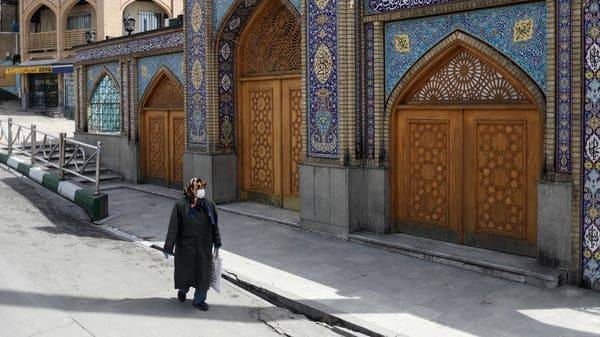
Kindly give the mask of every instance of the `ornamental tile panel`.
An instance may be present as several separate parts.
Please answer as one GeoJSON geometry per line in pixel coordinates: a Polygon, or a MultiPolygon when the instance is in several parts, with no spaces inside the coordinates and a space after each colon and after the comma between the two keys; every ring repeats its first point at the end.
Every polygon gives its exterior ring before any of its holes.
{"type": "Polygon", "coordinates": [[[138,59],[138,97],[143,97],[143,94],[150,82],[159,70],[163,66],[173,72],[174,75],[184,84],[183,67],[183,53],[174,53],[172,54],[166,54],[143,58],[138,59]]]}
{"type": "Polygon", "coordinates": [[[308,156],[336,158],[339,154],[338,141],[338,101],[337,32],[337,0],[309,0],[308,5],[307,40],[307,71],[308,93],[307,97],[308,109],[308,156]]]}
{"type": "Polygon", "coordinates": [[[557,63],[556,76],[557,80],[556,97],[557,102],[556,121],[557,138],[556,141],[556,171],[566,173],[571,172],[571,137],[572,133],[571,120],[572,89],[571,85],[572,81],[571,57],[572,49],[572,29],[571,16],[572,8],[570,0],[557,0],[557,63]]]}
{"type": "Polygon", "coordinates": [[[208,143],[206,131],[206,127],[207,105],[206,100],[207,96],[206,69],[201,65],[205,64],[206,56],[206,43],[207,39],[206,32],[206,8],[207,2],[203,0],[187,0],[186,8],[192,9],[197,13],[187,21],[186,28],[187,50],[185,50],[187,63],[189,65],[200,64],[200,67],[196,67],[188,66],[185,73],[186,81],[187,100],[186,109],[186,115],[188,119],[188,143],[193,146],[201,146],[206,147],[208,143]]]}
{"type": "Polygon", "coordinates": [[[390,95],[397,83],[416,61],[434,46],[456,30],[461,30],[480,39],[510,58],[526,72],[542,89],[546,89],[546,8],[545,3],[534,3],[471,11],[449,15],[430,17],[422,19],[406,20],[387,23],[385,27],[385,66],[386,76],[385,80],[386,98],[390,95]]]}
{"type": "Polygon", "coordinates": [[[112,58],[120,56],[128,56],[139,53],[162,50],[172,48],[183,47],[184,35],[182,31],[177,31],[171,33],[151,36],[144,38],[126,40],[122,42],[89,49],[77,50],[74,56],[76,63],[102,59],[105,58],[112,58]]]}
{"type": "Polygon", "coordinates": [[[410,9],[429,6],[443,4],[460,1],[461,0],[365,0],[364,3],[365,9],[365,13],[370,14],[375,14],[393,11],[405,10],[410,9]]]}
{"type": "Polygon", "coordinates": [[[583,178],[582,219],[582,248],[583,284],[595,290],[600,290],[600,232],[598,228],[600,228],[600,192],[600,124],[597,119],[600,114],[600,102],[598,93],[600,88],[600,72],[596,71],[600,68],[600,0],[591,0],[584,3],[583,57],[584,73],[584,112],[585,129],[582,135],[582,141],[584,148],[583,155],[583,178]]]}
{"type": "Polygon", "coordinates": [[[375,55],[374,26],[371,22],[365,25],[365,52],[366,72],[365,76],[366,84],[365,82],[366,90],[366,137],[367,141],[366,148],[366,158],[371,159],[375,159],[375,55]]]}

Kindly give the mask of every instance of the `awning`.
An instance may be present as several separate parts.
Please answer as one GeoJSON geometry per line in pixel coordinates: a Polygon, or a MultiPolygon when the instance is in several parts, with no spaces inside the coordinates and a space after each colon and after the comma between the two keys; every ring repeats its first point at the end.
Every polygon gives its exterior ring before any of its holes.
{"type": "Polygon", "coordinates": [[[5,74],[17,74],[40,73],[52,73],[56,74],[63,73],[68,73],[73,72],[73,64],[57,63],[61,62],[54,59],[52,60],[26,61],[16,66],[7,67],[5,70],[5,74]]]}

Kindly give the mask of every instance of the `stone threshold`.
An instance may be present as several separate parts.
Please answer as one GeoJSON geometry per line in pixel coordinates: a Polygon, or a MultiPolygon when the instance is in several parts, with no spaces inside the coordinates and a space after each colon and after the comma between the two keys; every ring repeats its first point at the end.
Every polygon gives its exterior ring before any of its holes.
{"type": "Polygon", "coordinates": [[[394,252],[421,259],[477,272],[491,276],[553,289],[558,287],[566,280],[566,272],[540,265],[537,259],[467,246],[404,234],[380,234],[369,232],[359,232],[348,235],[349,241],[394,252]]]}

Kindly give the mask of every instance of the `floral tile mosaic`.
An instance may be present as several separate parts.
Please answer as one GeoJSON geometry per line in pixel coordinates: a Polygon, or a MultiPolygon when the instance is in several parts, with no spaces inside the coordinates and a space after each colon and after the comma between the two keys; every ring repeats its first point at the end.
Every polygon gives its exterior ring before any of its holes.
{"type": "Polygon", "coordinates": [[[181,83],[184,83],[183,68],[183,53],[174,53],[172,54],[168,54],[142,58],[138,59],[138,97],[142,97],[148,85],[159,70],[163,66],[170,70],[179,79],[181,83]]]}

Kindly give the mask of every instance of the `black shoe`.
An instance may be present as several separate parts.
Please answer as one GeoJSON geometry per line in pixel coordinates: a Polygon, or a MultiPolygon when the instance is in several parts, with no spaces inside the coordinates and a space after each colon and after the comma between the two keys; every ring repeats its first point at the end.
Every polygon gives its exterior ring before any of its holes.
{"type": "Polygon", "coordinates": [[[207,303],[205,302],[203,302],[199,304],[193,304],[193,306],[199,310],[204,311],[208,311],[209,309],[209,307],[207,303]]]}
{"type": "Polygon", "coordinates": [[[177,297],[180,302],[184,302],[186,299],[186,294],[182,292],[180,292],[178,291],[177,297]]]}

